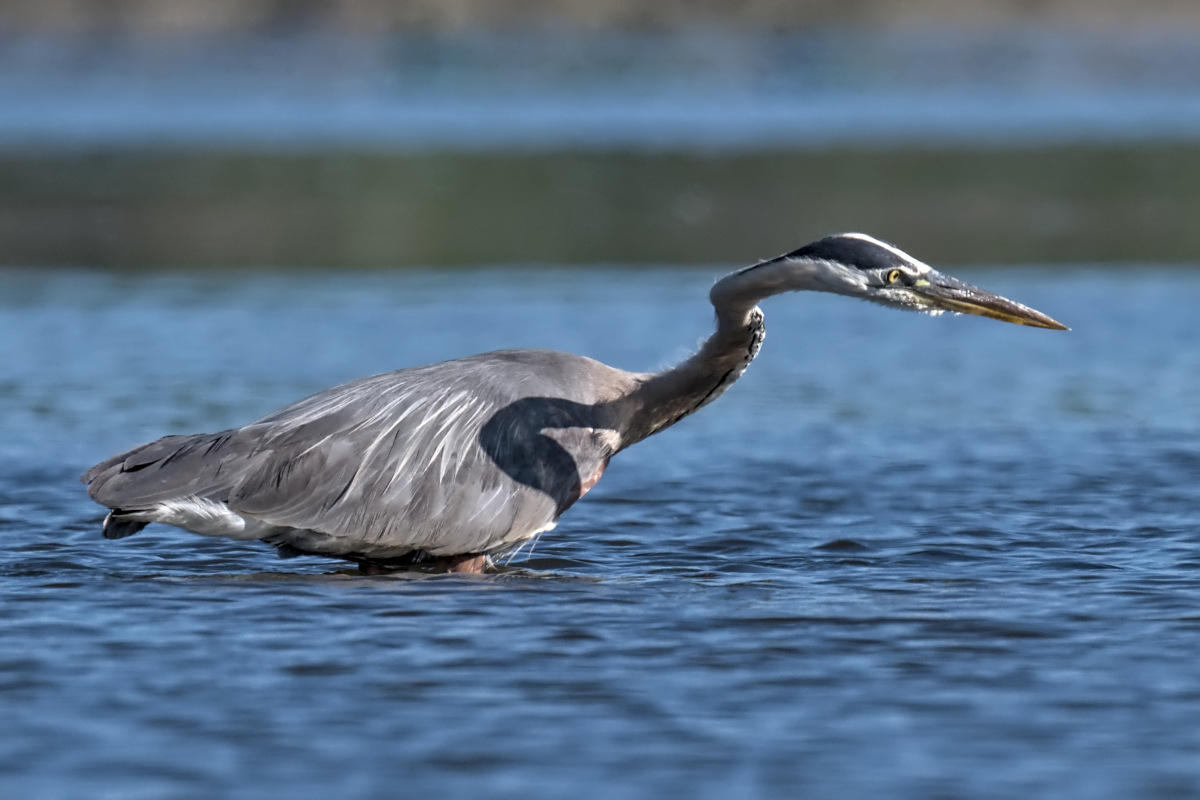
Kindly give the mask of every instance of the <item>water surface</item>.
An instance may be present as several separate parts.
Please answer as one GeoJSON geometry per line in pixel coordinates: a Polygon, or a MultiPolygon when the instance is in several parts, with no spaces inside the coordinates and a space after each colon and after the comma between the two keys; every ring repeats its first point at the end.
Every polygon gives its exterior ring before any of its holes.
{"type": "Polygon", "coordinates": [[[1039,143],[1073,141],[1194,140],[1200,131],[1200,49],[1187,31],[1017,26],[974,29],[944,25],[892,31],[828,27],[779,34],[713,29],[670,34],[579,34],[562,30],[398,36],[283,33],[272,36],[179,36],[13,37],[0,52],[0,148],[264,147],[274,149],[376,148],[414,150],[667,148],[697,150],[828,146],[837,143],[1039,143]]]}
{"type": "Polygon", "coordinates": [[[10,270],[0,273],[0,686],[0,788],[6,796],[175,797],[248,796],[672,796],[1190,796],[1200,790],[1200,601],[1195,488],[1200,471],[1200,351],[1193,347],[1200,273],[1176,268],[975,269],[964,276],[1050,313],[1075,329],[1061,334],[966,318],[924,318],[826,296],[777,297],[767,304],[768,341],[747,376],[709,409],[616,458],[602,482],[526,555],[495,576],[360,576],[331,559],[278,560],[268,546],[205,539],[158,526],[110,543],[76,476],[90,463],[141,440],[243,423],[314,390],[361,375],[505,346],[554,346],[639,370],[682,358],[709,328],[705,291],[717,272],[706,268],[479,269],[461,271],[123,274],[10,270]]]}

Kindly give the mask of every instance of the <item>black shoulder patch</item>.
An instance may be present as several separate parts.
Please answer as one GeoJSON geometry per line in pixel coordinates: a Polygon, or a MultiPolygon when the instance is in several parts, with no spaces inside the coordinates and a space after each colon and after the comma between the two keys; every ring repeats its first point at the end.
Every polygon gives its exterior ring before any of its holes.
{"type": "Polygon", "coordinates": [[[891,250],[872,241],[840,235],[833,235],[818,240],[788,254],[784,258],[802,258],[826,260],[865,270],[883,270],[899,267],[909,266],[909,262],[891,250]]]}

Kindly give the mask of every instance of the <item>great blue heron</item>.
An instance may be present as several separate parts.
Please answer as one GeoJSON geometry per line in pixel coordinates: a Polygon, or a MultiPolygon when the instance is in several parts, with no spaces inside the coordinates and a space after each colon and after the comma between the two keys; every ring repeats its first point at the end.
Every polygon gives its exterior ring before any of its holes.
{"type": "Polygon", "coordinates": [[[546,350],[499,351],[365,378],[320,392],[245,426],[216,433],[168,436],[96,464],[81,477],[93,499],[111,509],[102,524],[106,539],[130,536],[155,521],[204,535],[270,542],[285,554],[304,553],[349,559],[367,571],[420,564],[457,572],[484,572],[494,555],[511,550],[555,526],[560,515],[597,483],[613,455],[682,419],[715,399],[737,380],[757,354],[765,334],[759,300],[787,291],[816,290],[856,297],[899,308],[931,313],[958,312],[1043,328],[1066,329],[1047,315],[944,275],[890,245],[860,233],[829,236],[787,254],[746,267],[719,280],[709,294],[716,313],[716,330],[694,356],[660,373],[629,373],[581,356],[546,350]]]}

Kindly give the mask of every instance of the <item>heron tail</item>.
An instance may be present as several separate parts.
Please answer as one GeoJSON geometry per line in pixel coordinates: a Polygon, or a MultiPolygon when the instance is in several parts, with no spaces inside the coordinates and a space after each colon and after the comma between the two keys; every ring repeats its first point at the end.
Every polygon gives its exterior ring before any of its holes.
{"type": "Polygon", "coordinates": [[[114,510],[105,516],[103,523],[103,536],[107,539],[119,539],[134,535],[147,526],[148,522],[127,517],[121,510],[114,510]]]}

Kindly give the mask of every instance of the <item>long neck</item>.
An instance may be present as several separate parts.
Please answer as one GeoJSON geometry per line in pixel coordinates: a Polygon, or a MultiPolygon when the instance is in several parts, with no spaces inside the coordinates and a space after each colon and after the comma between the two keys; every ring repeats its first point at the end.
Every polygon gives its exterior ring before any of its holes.
{"type": "Polygon", "coordinates": [[[758,353],[765,335],[764,318],[757,304],[761,299],[786,291],[807,288],[812,276],[801,263],[777,259],[750,267],[727,276],[716,283],[709,294],[716,313],[716,331],[704,343],[697,353],[672,369],[646,377],[628,398],[629,406],[628,423],[622,434],[622,446],[626,447],[672,425],[715,399],[739,378],[758,353]]]}

